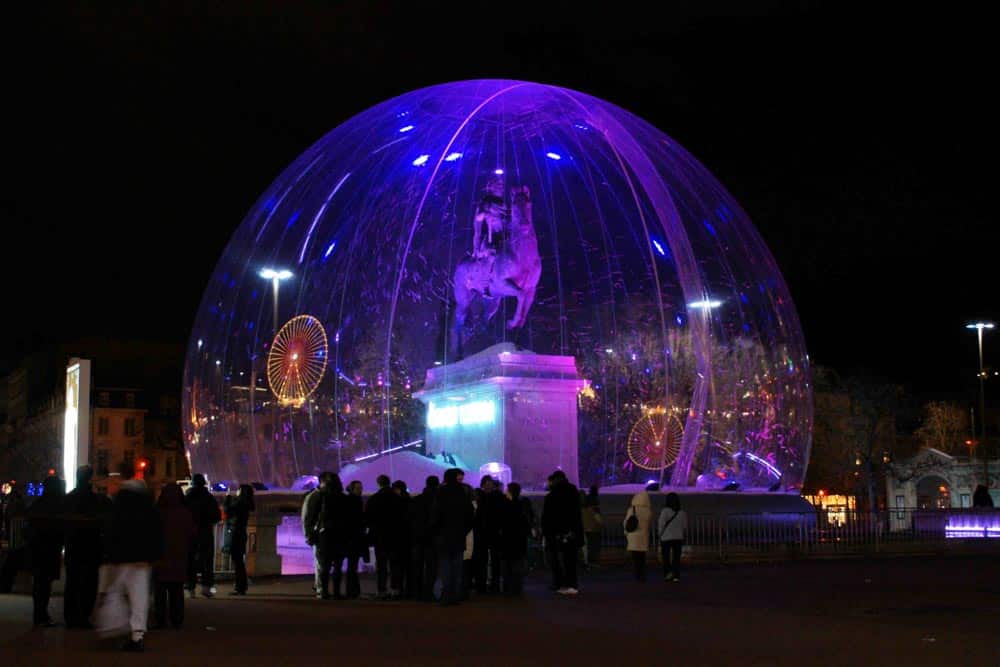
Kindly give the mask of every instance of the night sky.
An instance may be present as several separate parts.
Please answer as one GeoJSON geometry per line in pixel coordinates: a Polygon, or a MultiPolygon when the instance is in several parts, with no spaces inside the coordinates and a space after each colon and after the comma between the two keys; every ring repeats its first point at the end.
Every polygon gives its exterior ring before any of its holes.
{"type": "MultiPolygon", "coordinates": [[[[543,81],[585,91],[631,110],[672,136],[707,166],[744,207],[774,253],[797,303],[812,359],[846,373],[860,366],[909,386],[916,395],[972,398],[976,338],[962,327],[972,317],[998,317],[996,270],[997,116],[991,23],[975,16],[850,13],[839,3],[675,3],[670,13],[642,14],[622,3],[489,3],[486,11],[421,9],[422,2],[386,3],[342,2],[334,9],[303,2],[142,3],[78,3],[6,23],[4,41],[4,186],[0,195],[5,291],[0,373],[41,343],[98,333],[184,342],[214,262],[254,200],[289,162],[334,126],[382,100],[413,89],[450,80],[497,77],[543,81]]],[[[988,364],[1000,338],[986,344],[988,364]]]]}

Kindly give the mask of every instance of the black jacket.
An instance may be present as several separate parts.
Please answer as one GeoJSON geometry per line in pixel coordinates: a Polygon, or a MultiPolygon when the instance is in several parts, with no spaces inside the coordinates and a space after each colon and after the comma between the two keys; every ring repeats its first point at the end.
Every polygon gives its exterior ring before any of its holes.
{"type": "Polygon", "coordinates": [[[527,544],[532,527],[528,516],[521,501],[526,500],[519,497],[517,501],[506,500],[502,507],[502,516],[500,540],[499,545],[503,558],[514,560],[522,558],[527,554],[527,544]]]}
{"type": "Polygon", "coordinates": [[[163,553],[163,538],[160,515],[154,505],[151,495],[143,483],[131,480],[125,483],[114,498],[105,536],[105,558],[108,563],[152,563],[160,559],[163,553]]]}
{"type": "Polygon", "coordinates": [[[227,553],[232,553],[235,547],[235,551],[241,551],[246,549],[247,531],[249,515],[255,509],[253,499],[246,496],[227,496],[224,501],[225,517],[225,525],[223,551],[227,553]]]}
{"type": "Polygon", "coordinates": [[[466,536],[473,527],[474,521],[474,509],[470,498],[462,485],[455,483],[442,485],[438,490],[431,508],[430,531],[436,547],[439,551],[450,553],[461,552],[466,549],[466,536]]]}
{"type": "Polygon", "coordinates": [[[29,550],[31,567],[34,576],[54,580],[59,580],[62,566],[62,550],[64,543],[65,496],[60,493],[46,491],[44,495],[37,499],[27,511],[26,535],[29,550]]]}
{"type": "Polygon", "coordinates": [[[404,543],[406,536],[402,534],[405,529],[405,501],[390,488],[383,488],[370,497],[365,508],[365,519],[370,531],[373,544],[382,548],[388,548],[397,547],[404,543]]]}
{"type": "Polygon", "coordinates": [[[423,492],[410,500],[408,507],[408,521],[411,544],[415,546],[432,546],[433,542],[430,530],[431,514],[437,489],[431,489],[425,488],[423,492]]]}
{"type": "Polygon", "coordinates": [[[479,491],[475,519],[476,549],[484,546],[490,548],[498,546],[499,542],[504,512],[504,507],[507,499],[499,490],[486,493],[479,491]]]}
{"type": "Polygon", "coordinates": [[[568,482],[556,482],[545,497],[541,519],[543,535],[549,545],[554,546],[560,543],[565,543],[566,538],[578,545],[582,544],[583,533],[582,516],[578,489],[574,485],[568,482]]]}
{"type": "Polygon", "coordinates": [[[189,489],[185,497],[185,504],[191,512],[198,533],[209,533],[221,519],[221,514],[218,503],[206,487],[194,486],[189,489]]]}
{"type": "Polygon", "coordinates": [[[65,555],[68,562],[96,565],[100,563],[102,551],[102,529],[105,521],[112,508],[112,501],[105,495],[95,493],[89,485],[79,487],[68,493],[65,500],[66,518],[66,532],[65,555]]]}

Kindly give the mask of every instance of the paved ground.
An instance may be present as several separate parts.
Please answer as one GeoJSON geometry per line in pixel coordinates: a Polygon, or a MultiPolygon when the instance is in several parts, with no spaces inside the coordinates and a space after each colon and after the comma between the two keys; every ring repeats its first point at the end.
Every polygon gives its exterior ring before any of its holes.
{"type": "MultiPolygon", "coordinates": [[[[321,602],[310,598],[309,579],[298,577],[257,583],[247,597],[188,600],[186,628],[149,633],[144,656],[121,654],[99,644],[92,634],[61,629],[30,630],[30,597],[0,595],[0,663],[20,665],[75,664],[128,665],[273,665],[349,659],[351,664],[488,665],[784,665],[1000,665],[1000,559],[981,556],[796,562],[777,564],[689,568],[681,583],[665,583],[653,577],[643,585],[632,582],[621,568],[585,574],[581,596],[570,600],[549,593],[541,576],[532,578],[524,599],[480,598],[454,609],[409,602],[321,602]]],[[[54,618],[61,614],[61,600],[53,600],[54,618]]]]}

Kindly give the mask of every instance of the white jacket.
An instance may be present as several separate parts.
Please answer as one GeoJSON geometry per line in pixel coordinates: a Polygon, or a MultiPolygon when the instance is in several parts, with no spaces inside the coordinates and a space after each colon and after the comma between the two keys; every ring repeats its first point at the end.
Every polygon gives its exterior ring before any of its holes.
{"type": "Polygon", "coordinates": [[[687,525],[687,513],[682,509],[676,513],[676,518],[674,518],[675,512],[671,509],[666,507],[661,512],[658,521],[658,528],[659,538],[661,542],[672,540],[679,540],[683,541],[686,531],[687,525]]]}
{"type": "Polygon", "coordinates": [[[650,542],[651,504],[649,495],[645,490],[634,495],[626,512],[623,525],[634,512],[638,520],[638,528],[633,532],[626,532],[627,550],[643,552],[648,551],[650,542]]]}

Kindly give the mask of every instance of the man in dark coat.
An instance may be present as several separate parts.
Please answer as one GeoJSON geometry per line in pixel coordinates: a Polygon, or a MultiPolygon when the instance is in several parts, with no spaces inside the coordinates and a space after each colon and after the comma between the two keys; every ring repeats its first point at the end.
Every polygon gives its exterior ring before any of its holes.
{"type": "Polygon", "coordinates": [[[184,594],[183,590],[187,577],[188,562],[191,544],[195,533],[194,523],[189,510],[185,505],[183,492],[176,482],[170,482],[163,487],[157,502],[163,537],[163,556],[154,565],[154,609],[157,626],[166,628],[169,608],[169,620],[172,627],[178,629],[182,626],[184,618],[184,594]]]}
{"type": "Polygon", "coordinates": [[[347,567],[346,578],[346,599],[354,599],[360,597],[360,584],[358,576],[358,565],[361,558],[367,559],[368,551],[368,543],[365,530],[364,507],[361,482],[352,482],[348,487],[348,492],[345,497],[344,510],[346,514],[345,526],[346,534],[347,567]]]}
{"type": "Polygon", "coordinates": [[[42,627],[51,627],[55,625],[48,613],[48,604],[51,594],[52,582],[60,578],[62,564],[61,557],[64,540],[65,485],[63,481],[53,476],[48,476],[43,483],[43,493],[27,511],[27,538],[33,585],[34,625],[42,627]]]}
{"type": "MultiPolygon", "coordinates": [[[[391,593],[387,590],[390,560],[402,540],[401,530],[405,525],[403,500],[391,487],[391,479],[385,475],[380,475],[377,479],[379,490],[368,499],[365,512],[365,518],[375,550],[377,595],[381,599],[399,594],[400,590],[394,587],[391,593]]],[[[392,581],[395,586],[402,583],[402,573],[393,573],[392,581]]]]}
{"type": "Polygon", "coordinates": [[[64,617],[67,628],[91,629],[90,619],[96,599],[98,584],[98,574],[102,553],[101,530],[104,519],[111,509],[112,503],[107,496],[94,493],[91,487],[93,469],[87,464],[76,471],[76,488],[66,496],[67,526],[65,551],[66,581],[64,597],[64,617]]]}
{"type": "Polygon", "coordinates": [[[344,598],[341,594],[342,565],[348,551],[348,544],[352,527],[356,520],[349,516],[348,499],[339,476],[334,474],[323,487],[320,493],[320,505],[318,521],[319,530],[318,541],[320,561],[320,597],[327,600],[330,596],[329,589],[330,570],[333,569],[333,598],[338,600],[344,598]]]}
{"type": "Polygon", "coordinates": [[[312,548],[314,559],[314,589],[317,598],[321,598],[320,581],[320,561],[318,540],[320,527],[318,523],[323,489],[328,485],[334,473],[327,471],[321,473],[318,478],[318,486],[307,494],[304,499],[301,511],[301,520],[305,542],[312,548]]]}
{"type": "Polygon", "coordinates": [[[192,486],[186,494],[185,503],[191,513],[196,528],[196,532],[189,559],[187,589],[189,597],[194,598],[198,572],[201,573],[202,594],[206,597],[214,597],[214,584],[215,528],[222,518],[218,503],[207,487],[207,481],[203,474],[197,473],[192,476],[192,486]]]}
{"type": "Polygon", "coordinates": [[[411,499],[408,511],[411,551],[411,571],[410,575],[414,595],[420,601],[433,601],[433,588],[437,575],[437,564],[436,551],[430,531],[431,512],[435,496],[440,484],[437,476],[431,475],[426,480],[426,485],[422,493],[411,499]]]}
{"type": "Polygon", "coordinates": [[[500,549],[503,565],[503,592],[512,595],[519,595],[523,590],[524,561],[527,551],[527,543],[532,529],[522,503],[520,484],[511,482],[508,486],[508,500],[503,506],[500,541],[500,549]]]}
{"type": "Polygon", "coordinates": [[[114,498],[111,512],[105,532],[105,564],[102,569],[100,587],[102,598],[96,618],[97,631],[103,635],[111,635],[123,627],[129,628],[130,636],[122,648],[127,651],[140,652],[144,650],[143,642],[147,624],[152,566],[163,555],[163,535],[159,515],[145,482],[140,479],[133,479],[131,473],[124,473],[126,480],[114,498]]]}
{"type": "Polygon", "coordinates": [[[444,477],[444,483],[437,491],[432,506],[430,524],[430,532],[433,537],[441,568],[442,586],[441,605],[448,606],[457,604],[462,595],[462,568],[463,556],[466,546],[466,536],[473,527],[474,521],[474,512],[471,500],[459,478],[461,471],[453,468],[446,471],[444,477]]]}
{"type": "Polygon", "coordinates": [[[482,476],[480,487],[477,493],[477,505],[475,517],[473,563],[473,575],[478,593],[483,594],[487,592],[495,593],[499,591],[501,565],[500,542],[500,529],[505,498],[497,489],[495,481],[490,475],[482,476]]]}
{"type": "Polygon", "coordinates": [[[581,509],[578,490],[568,479],[563,471],[558,470],[549,477],[549,491],[545,498],[541,520],[543,535],[553,563],[553,588],[563,595],[574,595],[578,593],[577,572],[577,549],[582,546],[583,530],[581,509]]]}

